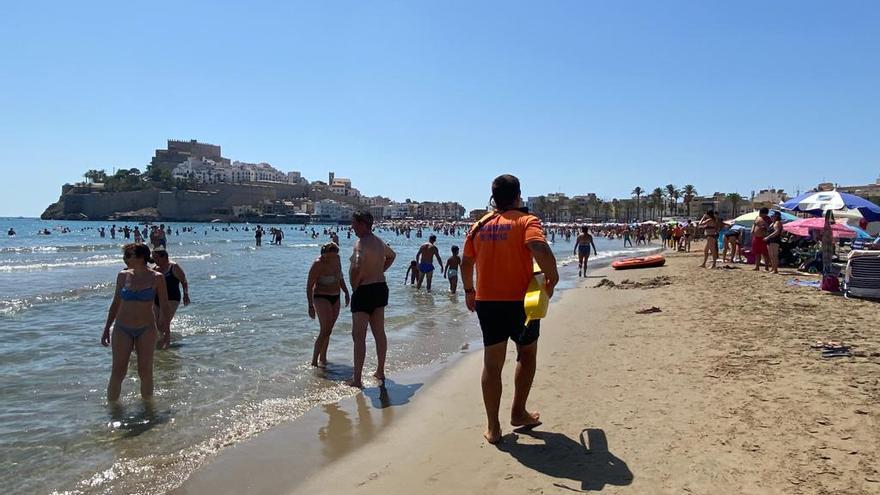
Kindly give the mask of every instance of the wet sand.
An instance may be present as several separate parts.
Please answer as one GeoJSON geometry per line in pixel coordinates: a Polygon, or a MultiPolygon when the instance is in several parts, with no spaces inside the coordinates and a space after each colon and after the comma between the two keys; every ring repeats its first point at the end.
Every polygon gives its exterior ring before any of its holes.
{"type": "MultiPolygon", "coordinates": [[[[230,450],[193,477],[178,493],[412,493],[561,493],[598,489],[610,493],[880,493],[880,341],[876,324],[877,303],[846,299],[809,288],[788,286],[785,282],[797,275],[772,276],[738,264],[738,269],[701,270],[696,255],[672,254],[664,268],[605,273],[618,286],[628,278],[627,289],[594,287],[601,279],[592,278],[555,301],[541,331],[538,371],[529,405],[541,412],[544,424],[529,432],[510,432],[496,448],[483,441],[484,417],[479,384],[481,354],[475,351],[438,375],[429,372],[424,387],[388,393],[408,398],[402,406],[373,400],[369,389],[362,398],[341,402],[336,422],[328,411],[311,426],[305,420],[275,429],[230,450]],[[840,340],[852,346],[854,357],[826,359],[809,345],[817,340],[840,340]],[[653,306],[661,312],[636,314],[653,306]]],[[[511,399],[514,356],[511,350],[504,377],[503,414],[511,399]]]]}

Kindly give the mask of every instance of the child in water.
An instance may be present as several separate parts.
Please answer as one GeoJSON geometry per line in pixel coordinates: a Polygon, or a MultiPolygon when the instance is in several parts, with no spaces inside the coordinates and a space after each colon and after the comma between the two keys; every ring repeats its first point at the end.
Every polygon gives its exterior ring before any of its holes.
{"type": "Polygon", "coordinates": [[[448,259],[444,268],[444,277],[448,279],[450,286],[450,291],[453,295],[456,293],[458,281],[458,271],[461,263],[461,259],[459,256],[459,246],[451,246],[452,256],[448,259]]]}
{"type": "Polygon", "coordinates": [[[418,268],[418,264],[416,260],[412,260],[406,272],[405,277],[404,285],[406,285],[408,280],[410,285],[415,285],[417,281],[417,277],[419,272],[418,268]]]}

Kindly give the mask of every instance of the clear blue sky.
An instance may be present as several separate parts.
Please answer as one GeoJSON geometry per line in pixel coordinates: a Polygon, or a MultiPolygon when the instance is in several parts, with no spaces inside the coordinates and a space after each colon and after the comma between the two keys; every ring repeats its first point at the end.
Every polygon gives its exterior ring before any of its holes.
{"type": "Polygon", "coordinates": [[[37,215],[58,196],[62,182],[77,181],[87,168],[143,167],[168,138],[197,139],[223,146],[224,155],[234,159],[269,162],[283,170],[301,170],[308,179],[323,179],[329,169],[352,179],[363,192],[403,199],[458,200],[469,208],[486,205],[490,180],[503,171],[520,175],[526,196],[557,190],[576,195],[592,191],[603,197],[628,197],[633,187],[693,183],[702,194],[717,190],[747,193],[761,187],[807,188],[824,179],[846,184],[873,182],[880,173],[880,2],[742,1],[733,2],[577,1],[517,2],[434,1],[186,2],[89,2],[14,0],[5,3],[0,21],[0,184],[0,215],[37,215]]]}

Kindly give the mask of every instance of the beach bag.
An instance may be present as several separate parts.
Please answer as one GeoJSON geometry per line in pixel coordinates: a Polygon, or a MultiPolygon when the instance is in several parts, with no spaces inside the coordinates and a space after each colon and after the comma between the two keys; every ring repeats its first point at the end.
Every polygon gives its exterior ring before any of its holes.
{"type": "Polygon", "coordinates": [[[840,291],[839,277],[832,275],[825,275],[822,280],[820,287],[822,291],[836,292],[840,291]]]}

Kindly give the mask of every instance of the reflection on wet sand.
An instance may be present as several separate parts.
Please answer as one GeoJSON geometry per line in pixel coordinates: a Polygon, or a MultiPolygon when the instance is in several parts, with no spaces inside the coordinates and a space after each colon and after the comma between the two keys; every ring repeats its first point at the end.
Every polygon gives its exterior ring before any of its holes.
{"type": "Polygon", "coordinates": [[[352,446],[363,445],[391,423],[394,417],[394,407],[408,404],[417,391],[422,387],[423,383],[399,384],[391,380],[386,380],[385,386],[366,389],[355,396],[355,410],[351,411],[342,408],[339,403],[324,404],[323,409],[327,417],[327,423],[318,430],[318,436],[322,443],[325,460],[332,461],[351,451],[352,446]]]}

